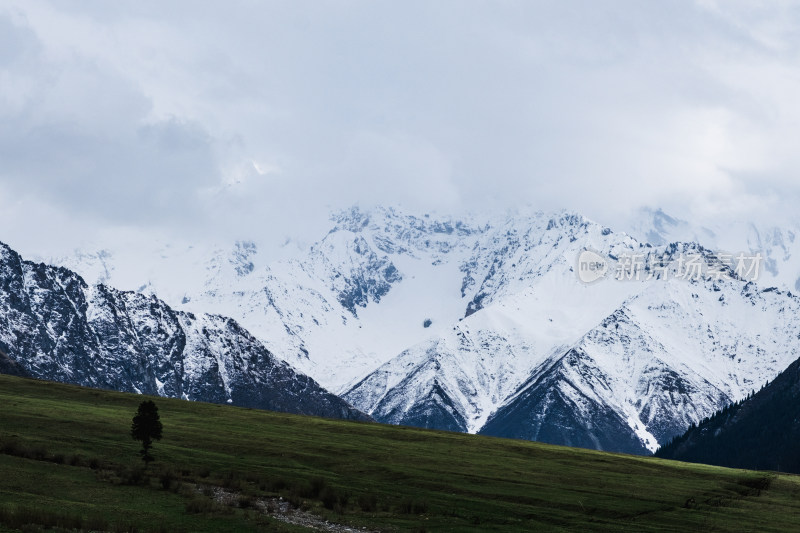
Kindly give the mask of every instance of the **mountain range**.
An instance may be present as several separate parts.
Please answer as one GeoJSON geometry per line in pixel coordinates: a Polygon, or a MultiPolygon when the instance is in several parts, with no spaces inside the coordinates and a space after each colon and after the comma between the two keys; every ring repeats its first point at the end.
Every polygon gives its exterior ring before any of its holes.
{"type": "Polygon", "coordinates": [[[47,260],[79,272],[94,283],[122,286],[145,296],[158,295],[186,317],[214,313],[231,317],[276,356],[378,421],[527,439],[631,453],[649,453],[729,403],[740,400],[798,359],[798,298],[791,293],[799,274],[793,229],[748,229],[741,239],[690,225],[658,211],[648,211],[628,233],[615,232],[576,213],[512,212],[490,217],[450,217],[385,208],[350,209],[332,216],[330,231],[312,244],[298,247],[291,256],[274,262],[254,241],[238,241],[228,246],[195,246],[155,243],[152,250],[137,250],[139,271],[132,267],[123,245],[102,246],[47,260]],[[764,257],[763,275],[754,283],[722,263],[716,247],[725,245],[730,253],[759,251],[764,257]],[[647,265],[657,259],[671,266],[655,277],[649,271],[638,280],[613,279],[625,256],[640,256],[647,265]],[[609,274],[589,285],[578,279],[578,256],[587,249],[608,260],[609,274]],[[698,257],[703,270],[721,269],[726,275],[677,280],[673,265],[684,256],[698,257]]]}
{"type": "Polygon", "coordinates": [[[65,268],[26,261],[7,246],[0,243],[0,372],[107,389],[338,418],[365,420],[369,418],[271,354],[262,344],[232,319],[216,315],[201,315],[175,310],[154,296],[122,291],[101,284],[89,285],[77,274],[65,268]]]}

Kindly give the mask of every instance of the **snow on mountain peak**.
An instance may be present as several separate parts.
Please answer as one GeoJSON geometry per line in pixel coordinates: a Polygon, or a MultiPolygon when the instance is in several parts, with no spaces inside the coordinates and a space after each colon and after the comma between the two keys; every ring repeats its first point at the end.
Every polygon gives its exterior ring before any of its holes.
{"type": "MultiPolygon", "coordinates": [[[[631,233],[615,232],[574,212],[513,211],[490,217],[461,217],[409,213],[397,208],[353,208],[333,214],[331,231],[293,257],[271,262],[253,242],[239,241],[230,246],[173,249],[142,275],[142,284],[186,311],[210,311],[236,318],[271,351],[366,412],[383,421],[512,436],[639,453],[649,450],[729,401],[741,398],[753,384],[770,379],[795,358],[797,299],[782,291],[765,292],[743,279],[697,281],[653,279],[630,283],[607,279],[592,285],[581,284],[576,271],[578,255],[587,248],[612,259],[631,254],[674,256],[679,253],[698,253],[706,263],[714,260],[711,250],[764,251],[766,280],[792,289],[800,271],[794,229],[750,230],[735,238],[728,232],[696,227],[658,210],[647,212],[631,233]]],[[[113,280],[120,254],[115,249],[103,256],[103,271],[113,280]]],[[[70,266],[97,276],[96,260],[86,254],[70,266]]]]}

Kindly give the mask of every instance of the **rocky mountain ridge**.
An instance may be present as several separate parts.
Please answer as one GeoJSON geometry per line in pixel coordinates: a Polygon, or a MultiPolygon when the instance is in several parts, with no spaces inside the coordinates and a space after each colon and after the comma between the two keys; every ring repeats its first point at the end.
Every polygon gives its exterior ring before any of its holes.
{"type": "Polygon", "coordinates": [[[93,387],[329,417],[362,420],[369,419],[339,398],[322,389],[314,380],[293,370],[289,365],[273,356],[263,345],[232,319],[216,315],[202,315],[174,310],[156,297],[117,290],[104,285],[89,285],[80,276],[65,268],[26,261],[4,244],[0,246],[0,371],[93,387]]]}

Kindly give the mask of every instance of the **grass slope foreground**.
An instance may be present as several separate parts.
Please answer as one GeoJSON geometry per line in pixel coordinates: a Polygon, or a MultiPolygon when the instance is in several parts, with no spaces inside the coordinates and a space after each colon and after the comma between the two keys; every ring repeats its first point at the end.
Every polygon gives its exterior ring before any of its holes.
{"type": "Polygon", "coordinates": [[[345,525],[368,531],[697,531],[788,531],[800,529],[800,480],[796,476],[729,469],[462,434],[307,417],[217,405],[156,398],[164,437],[151,448],[155,461],[144,468],[138,452],[141,444],[130,437],[131,419],[144,397],[0,375],[0,531],[303,531],[310,527],[330,531],[346,531],[345,525]]]}

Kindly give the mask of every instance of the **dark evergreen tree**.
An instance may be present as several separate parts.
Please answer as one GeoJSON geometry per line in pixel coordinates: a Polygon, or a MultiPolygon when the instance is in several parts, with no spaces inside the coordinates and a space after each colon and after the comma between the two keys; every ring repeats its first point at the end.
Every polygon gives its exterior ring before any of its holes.
{"type": "Polygon", "coordinates": [[[772,381],[755,393],[751,392],[746,399],[732,403],[698,425],[693,424],[685,434],[676,437],[656,452],[658,457],[737,468],[769,470],[800,473],[800,399],[800,358],[772,381]]]}
{"type": "Polygon", "coordinates": [[[150,452],[154,440],[161,440],[163,428],[158,412],[158,408],[153,401],[148,400],[140,403],[137,413],[133,418],[131,433],[132,438],[142,442],[142,450],[139,451],[146,466],[154,459],[150,452]]]}

